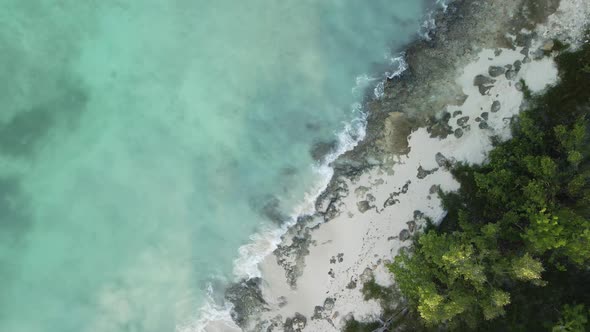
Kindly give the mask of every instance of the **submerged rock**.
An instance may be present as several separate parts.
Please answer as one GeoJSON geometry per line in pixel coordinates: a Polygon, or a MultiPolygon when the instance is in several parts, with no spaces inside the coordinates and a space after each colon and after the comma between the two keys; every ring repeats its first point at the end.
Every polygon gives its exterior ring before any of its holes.
{"type": "Polygon", "coordinates": [[[288,215],[284,213],[281,209],[280,204],[280,200],[273,196],[268,198],[266,204],[265,202],[261,209],[260,208],[261,212],[265,217],[274,222],[279,224],[289,219],[288,215]]]}
{"type": "Polygon", "coordinates": [[[461,138],[464,134],[463,129],[459,128],[455,130],[454,135],[457,138],[461,138]]]}
{"type": "Polygon", "coordinates": [[[322,161],[326,156],[327,155],[335,151],[338,143],[336,140],[332,140],[334,141],[326,142],[318,142],[314,143],[310,151],[310,153],[313,159],[317,161],[322,161]]]}

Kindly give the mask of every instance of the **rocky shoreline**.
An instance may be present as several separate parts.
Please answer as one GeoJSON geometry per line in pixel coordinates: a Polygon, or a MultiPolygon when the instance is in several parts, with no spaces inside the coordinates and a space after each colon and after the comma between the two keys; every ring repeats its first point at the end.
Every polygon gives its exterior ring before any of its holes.
{"type": "Polygon", "coordinates": [[[436,221],[443,214],[437,196],[438,189],[454,190],[457,186],[447,170],[454,161],[481,162],[493,139],[508,139],[510,120],[519,112],[523,86],[518,80],[538,81],[540,90],[558,74],[551,72],[551,54],[556,46],[549,41],[560,35],[540,36],[537,28],[558,12],[562,3],[570,2],[590,12],[590,5],[574,0],[456,0],[435,15],[436,30],[430,33],[429,40],[417,40],[408,46],[406,52],[407,70],[400,76],[386,82],[383,98],[376,100],[368,100],[365,107],[368,113],[366,138],[353,149],[342,155],[332,164],[335,173],[327,188],[316,201],[316,214],[300,218],[284,237],[282,242],[270,257],[262,264],[263,278],[239,282],[229,287],[225,298],[233,304],[232,319],[245,331],[336,331],[350,318],[379,318],[380,304],[376,302],[364,302],[359,288],[370,279],[387,286],[393,281],[383,266],[428,219],[436,221]],[[422,146],[440,144],[438,152],[422,146]],[[540,71],[547,76],[537,77],[540,71]],[[278,276],[282,280],[269,280],[278,276]]]}

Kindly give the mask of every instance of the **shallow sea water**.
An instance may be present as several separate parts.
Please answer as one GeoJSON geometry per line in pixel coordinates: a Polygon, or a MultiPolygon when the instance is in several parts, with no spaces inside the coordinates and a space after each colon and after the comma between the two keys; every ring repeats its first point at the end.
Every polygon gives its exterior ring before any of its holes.
{"type": "Polygon", "coordinates": [[[208,285],[232,281],[237,249],[250,242],[250,236],[289,218],[323,175],[309,152],[314,143],[335,141],[346,125],[362,116],[354,104],[363,98],[355,79],[361,75],[396,70],[387,57],[416,35],[427,4],[416,0],[249,0],[135,0],[5,0],[0,3],[0,251],[0,331],[33,332],[171,331],[198,318],[208,285]]]}

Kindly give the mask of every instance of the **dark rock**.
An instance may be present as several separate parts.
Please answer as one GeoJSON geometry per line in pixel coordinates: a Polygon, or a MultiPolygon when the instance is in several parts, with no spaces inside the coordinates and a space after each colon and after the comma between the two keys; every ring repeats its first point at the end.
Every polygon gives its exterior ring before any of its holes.
{"type": "Polygon", "coordinates": [[[413,233],[416,230],[417,226],[416,221],[412,220],[407,222],[409,232],[413,233]]]}
{"type": "Polygon", "coordinates": [[[419,166],[418,171],[417,178],[419,179],[423,179],[432,174],[438,170],[438,168],[437,168],[430,170],[426,170],[421,166],[419,166]]]}
{"type": "MultiPolygon", "coordinates": [[[[302,275],[304,266],[304,259],[309,253],[309,248],[312,241],[308,228],[304,228],[304,233],[293,237],[291,243],[288,245],[282,244],[277,247],[274,252],[277,262],[285,271],[286,278],[291,288],[295,289],[298,278],[302,275]]],[[[310,216],[309,219],[305,218],[298,218],[298,225],[302,226],[314,219],[310,216]]]]}
{"type": "Polygon", "coordinates": [[[450,113],[445,111],[442,115],[442,122],[447,122],[451,119],[451,115],[450,113]]]}
{"type": "Polygon", "coordinates": [[[527,64],[525,63],[530,63],[532,61],[530,57],[526,56],[528,57],[525,57],[522,61],[522,63],[527,64]]]}
{"type": "Polygon", "coordinates": [[[359,212],[364,213],[374,207],[375,206],[371,206],[369,201],[364,200],[364,201],[357,202],[357,207],[359,211],[359,212]]]}
{"type": "Polygon", "coordinates": [[[357,286],[357,282],[356,280],[352,280],[347,284],[346,288],[349,289],[355,289],[357,286]]]}
{"type": "Polygon", "coordinates": [[[497,66],[490,66],[488,70],[489,75],[492,77],[497,77],[504,74],[506,71],[507,70],[503,67],[497,66]]]}
{"type": "Polygon", "coordinates": [[[422,211],[418,210],[414,210],[413,214],[413,218],[414,220],[418,220],[424,218],[425,216],[425,215],[422,211]]]}
{"type": "Polygon", "coordinates": [[[479,122],[483,120],[479,117],[477,117],[473,120],[476,120],[474,121],[479,123],[479,122]]]}
{"type": "Polygon", "coordinates": [[[333,298],[328,297],[328,298],[325,299],[323,307],[325,308],[323,309],[329,311],[333,309],[335,305],[335,301],[337,301],[333,298]]]}
{"type": "Polygon", "coordinates": [[[324,192],[320,195],[316,201],[315,206],[316,210],[319,214],[323,216],[326,222],[331,220],[339,215],[338,205],[341,198],[347,197],[349,194],[349,189],[347,184],[344,181],[332,180],[324,192]]]}
{"type": "Polygon", "coordinates": [[[408,240],[411,236],[411,234],[409,230],[405,229],[400,232],[399,237],[400,241],[404,241],[408,240]]]}
{"type": "Polygon", "coordinates": [[[483,75],[477,75],[474,79],[474,86],[478,86],[479,90],[479,91],[482,95],[486,95],[496,81],[496,80],[493,79],[483,75]]]}
{"type": "Polygon", "coordinates": [[[474,86],[484,85],[493,84],[497,81],[489,77],[482,75],[477,75],[474,79],[474,86]]]}
{"type": "Polygon", "coordinates": [[[501,103],[497,100],[493,102],[491,108],[491,112],[494,113],[498,112],[501,108],[501,103]]]}
{"type": "Polygon", "coordinates": [[[450,164],[449,160],[440,152],[435,155],[435,159],[437,163],[440,167],[446,167],[450,166],[450,164]]]}
{"type": "Polygon", "coordinates": [[[282,330],[284,325],[282,315],[278,315],[271,319],[267,322],[259,322],[255,328],[254,330],[259,331],[264,331],[264,327],[266,327],[266,332],[277,332],[282,330]]]}
{"type": "Polygon", "coordinates": [[[458,119],[457,120],[457,125],[462,126],[463,126],[469,121],[470,117],[469,116],[466,116],[462,117],[458,119]]]}
{"type": "Polygon", "coordinates": [[[303,330],[307,324],[307,319],[306,317],[299,313],[295,313],[295,316],[292,318],[287,318],[284,325],[284,331],[287,332],[299,332],[303,331],[303,330]]]}
{"type": "Polygon", "coordinates": [[[521,70],[522,66],[522,61],[518,60],[514,62],[514,69],[517,73],[518,72],[521,70]]]}
{"type": "Polygon", "coordinates": [[[486,123],[488,122],[483,121],[479,124],[479,128],[482,129],[488,129],[489,127],[490,126],[486,123]]]}
{"type": "Polygon", "coordinates": [[[263,297],[260,287],[261,282],[261,278],[252,278],[252,279],[231,285],[226,291],[225,295],[226,299],[233,303],[233,307],[231,313],[231,317],[238,326],[243,327],[247,325],[249,317],[264,311],[268,311],[267,304],[263,297]]]}
{"type": "Polygon", "coordinates": [[[403,187],[402,186],[401,192],[402,194],[406,194],[408,192],[410,184],[411,184],[411,180],[407,180],[403,187]]]}
{"type": "Polygon", "coordinates": [[[453,114],[453,118],[458,117],[456,116],[462,115],[462,111],[458,110],[456,111],[454,111],[453,114]]]}
{"type": "Polygon", "coordinates": [[[328,271],[328,275],[333,278],[335,278],[335,273],[333,269],[332,268],[328,271]]]}
{"type": "Polygon", "coordinates": [[[489,117],[489,113],[488,112],[484,112],[481,114],[481,118],[482,118],[487,121],[489,117]]]}
{"type": "Polygon", "coordinates": [[[390,196],[384,203],[384,208],[386,208],[400,202],[399,200],[395,198],[395,196],[390,195],[390,196]]]}
{"type": "Polygon", "coordinates": [[[508,70],[505,75],[506,77],[506,79],[510,80],[514,80],[516,78],[517,74],[518,73],[514,70],[508,70]]]}
{"type": "Polygon", "coordinates": [[[457,138],[461,138],[464,134],[463,129],[459,128],[455,130],[454,135],[457,138]]]}
{"type": "Polygon", "coordinates": [[[453,133],[452,129],[451,128],[448,124],[449,123],[438,123],[428,128],[428,131],[431,135],[431,137],[439,137],[443,139],[447,137],[448,135],[453,133]]]}
{"type": "Polygon", "coordinates": [[[321,306],[315,306],[314,309],[314,313],[311,318],[313,320],[321,319],[323,318],[322,315],[324,308],[321,306]]]}

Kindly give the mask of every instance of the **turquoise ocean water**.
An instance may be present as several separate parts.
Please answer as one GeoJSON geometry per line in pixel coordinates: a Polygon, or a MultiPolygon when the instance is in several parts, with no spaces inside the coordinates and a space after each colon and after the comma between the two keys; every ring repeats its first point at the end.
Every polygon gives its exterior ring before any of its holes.
{"type": "Polygon", "coordinates": [[[325,174],[309,152],[316,142],[349,141],[359,134],[361,112],[353,103],[361,101],[364,84],[374,84],[383,77],[370,74],[396,70],[400,62],[390,61],[392,52],[417,35],[427,4],[417,0],[126,0],[4,0],[0,2],[0,298],[0,332],[153,332],[173,331],[198,319],[210,285],[221,285],[239,275],[256,273],[250,258],[256,258],[255,246],[245,251],[237,262],[239,248],[251,242],[251,236],[277,227],[315,194],[325,174]],[[348,128],[352,138],[342,134],[348,128]]]}

